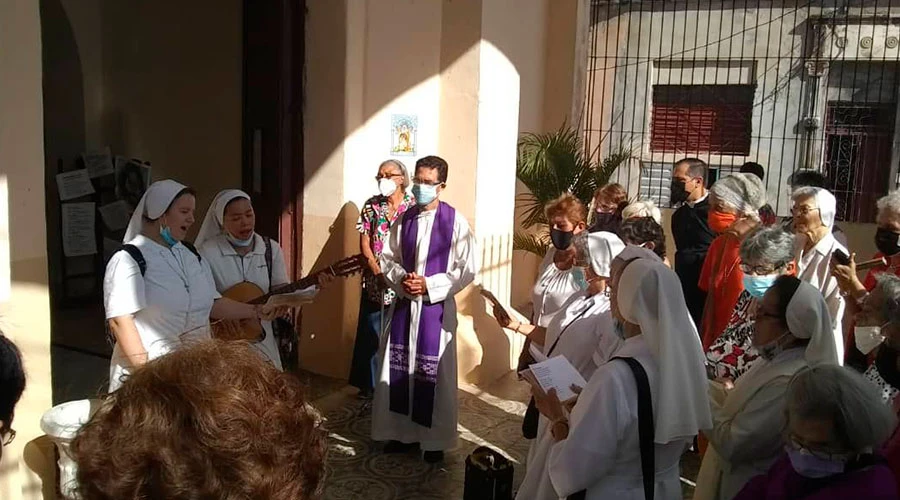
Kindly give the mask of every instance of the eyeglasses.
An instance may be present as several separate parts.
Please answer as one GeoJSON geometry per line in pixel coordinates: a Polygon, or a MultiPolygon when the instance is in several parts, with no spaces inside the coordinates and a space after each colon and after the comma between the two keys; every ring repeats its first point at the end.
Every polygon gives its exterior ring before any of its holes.
{"type": "Polygon", "coordinates": [[[3,436],[3,440],[2,442],[4,446],[9,446],[14,440],[16,436],[16,431],[13,429],[9,429],[3,436]]]}
{"type": "Polygon", "coordinates": [[[796,436],[791,435],[787,441],[788,446],[793,449],[824,460],[848,461],[850,457],[848,453],[838,452],[831,450],[818,450],[812,449],[800,443],[796,436]]]}
{"type": "Polygon", "coordinates": [[[377,175],[376,174],[375,179],[376,181],[380,181],[382,179],[389,179],[397,177],[402,177],[402,174],[398,173],[393,174],[377,175]]]}
{"type": "Polygon", "coordinates": [[[744,274],[753,274],[758,276],[762,276],[774,274],[785,266],[788,263],[781,263],[777,264],[773,267],[763,266],[753,266],[746,264],[742,263],[739,267],[744,274]]]}
{"type": "Polygon", "coordinates": [[[791,208],[790,212],[794,216],[805,216],[809,214],[814,211],[819,210],[817,207],[813,208],[803,206],[798,208],[800,209],[791,208]]]}
{"type": "Polygon", "coordinates": [[[419,185],[438,186],[443,184],[444,183],[440,181],[430,182],[426,181],[417,179],[413,179],[413,184],[419,185]]]}

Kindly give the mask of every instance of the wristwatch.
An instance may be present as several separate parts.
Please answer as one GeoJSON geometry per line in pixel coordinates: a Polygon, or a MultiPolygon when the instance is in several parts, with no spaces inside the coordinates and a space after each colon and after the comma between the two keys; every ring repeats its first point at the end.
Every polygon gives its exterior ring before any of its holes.
{"type": "Polygon", "coordinates": [[[552,436],[558,440],[564,439],[568,436],[569,428],[569,423],[566,418],[562,418],[557,420],[553,421],[551,428],[551,432],[552,436]],[[558,433],[557,429],[560,428],[565,428],[558,433]]]}

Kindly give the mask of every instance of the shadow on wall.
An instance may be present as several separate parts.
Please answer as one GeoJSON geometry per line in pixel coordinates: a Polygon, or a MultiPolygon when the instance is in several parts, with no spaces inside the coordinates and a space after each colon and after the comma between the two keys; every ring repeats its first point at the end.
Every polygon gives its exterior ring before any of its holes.
{"type": "MultiPolygon", "coordinates": [[[[308,366],[312,364],[317,367],[322,367],[325,375],[343,379],[348,377],[355,334],[361,288],[361,281],[358,275],[345,278],[340,278],[318,294],[314,302],[305,306],[301,312],[300,347],[300,366],[308,366]]],[[[329,224],[329,237],[311,268],[312,272],[326,268],[331,264],[346,257],[359,253],[358,233],[355,228],[360,212],[355,203],[347,202],[329,224]]]]}

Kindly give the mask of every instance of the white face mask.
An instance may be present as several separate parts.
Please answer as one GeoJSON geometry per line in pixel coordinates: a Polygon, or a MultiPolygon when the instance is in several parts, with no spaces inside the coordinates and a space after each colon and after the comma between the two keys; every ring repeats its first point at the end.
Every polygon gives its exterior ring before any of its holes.
{"type": "Polygon", "coordinates": [[[397,191],[398,187],[396,183],[392,180],[388,178],[383,178],[379,180],[379,191],[382,196],[389,197],[397,191]]]}
{"type": "Polygon", "coordinates": [[[855,344],[857,348],[862,354],[867,355],[882,343],[884,342],[885,337],[881,332],[883,326],[868,326],[864,327],[860,326],[856,326],[854,329],[855,344]]]}

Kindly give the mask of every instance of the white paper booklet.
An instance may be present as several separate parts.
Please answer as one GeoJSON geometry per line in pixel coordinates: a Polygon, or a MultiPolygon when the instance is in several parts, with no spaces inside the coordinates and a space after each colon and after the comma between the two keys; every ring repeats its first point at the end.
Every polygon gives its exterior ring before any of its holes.
{"type": "Polygon", "coordinates": [[[560,401],[565,402],[574,399],[577,395],[570,386],[586,387],[587,382],[568,360],[563,355],[558,355],[544,361],[530,365],[528,369],[521,371],[522,376],[531,383],[539,386],[545,393],[554,388],[560,401]]]}

